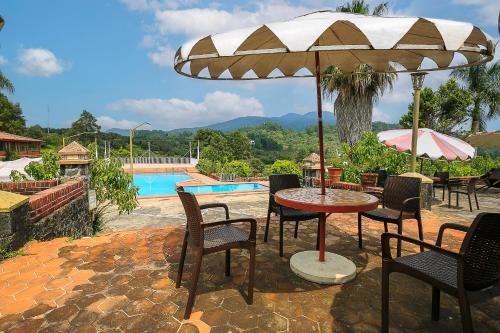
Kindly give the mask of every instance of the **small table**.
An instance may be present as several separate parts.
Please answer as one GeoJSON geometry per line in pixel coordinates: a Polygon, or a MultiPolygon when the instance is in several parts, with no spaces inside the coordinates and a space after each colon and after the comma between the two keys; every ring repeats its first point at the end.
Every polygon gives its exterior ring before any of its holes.
{"type": "Polygon", "coordinates": [[[351,281],[356,275],[356,267],[353,262],[344,257],[334,253],[329,252],[325,252],[325,233],[326,213],[349,213],[373,210],[377,208],[378,204],[378,199],[374,196],[361,192],[336,189],[326,189],[325,195],[321,195],[321,189],[317,188],[293,188],[279,191],[275,193],[275,202],[281,205],[292,208],[320,213],[320,251],[305,251],[294,254],[290,260],[290,266],[293,272],[305,279],[314,282],[324,284],[339,284],[351,281]]]}

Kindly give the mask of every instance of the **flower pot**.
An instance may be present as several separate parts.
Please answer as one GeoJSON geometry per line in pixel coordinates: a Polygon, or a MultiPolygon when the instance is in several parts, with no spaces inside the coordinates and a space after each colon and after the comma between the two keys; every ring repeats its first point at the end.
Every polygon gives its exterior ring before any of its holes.
{"type": "Polygon", "coordinates": [[[342,168],[330,167],[328,167],[328,173],[330,184],[332,184],[340,181],[342,174],[342,168]]]}
{"type": "Polygon", "coordinates": [[[366,186],[375,186],[377,185],[378,175],[377,173],[362,173],[360,177],[360,182],[363,187],[366,186]]]}

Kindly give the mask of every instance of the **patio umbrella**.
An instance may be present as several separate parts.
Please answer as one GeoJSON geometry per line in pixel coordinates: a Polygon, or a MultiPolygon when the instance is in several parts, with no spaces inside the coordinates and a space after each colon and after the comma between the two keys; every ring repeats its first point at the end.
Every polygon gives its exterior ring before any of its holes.
{"type": "Polygon", "coordinates": [[[474,146],[480,148],[500,148],[500,130],[496,130],[498,131],[491,132],[487,132],[477,133],[472,135],[467,138],[465,140],[474,146]]]}
{"type": "MultiPolygon", "coordinates": [[[[345,73],[352,73],[361,65],[367,64],[376,72],[411,72],[415,91],[415,103],[414,119],[418,119],[419,101],[420,91],[426,71],[431,71],[479,64],[492,60],[494,51],[494,41],[478,28],[469,23],[419,17],[383,17],[326,11],[317,11],[286,21],[276,22],[207,36],[189,41],[180,47],[175,54],[174,67],[178,73],[192,78],[216,80],[240,80],[271,79],[289,77],[316,77],[316,88],[321,179],[321,193],[325,195],[324,160],[321,89],[321,74],[330,66],[336,66],[345,73]],[[457,54],[462,58],[461,64],[450,65],[457,54]],[[431,59],[435,66],[426,66],[426,59],[431,59]]],[[[320,253],[324,254],[324,223],[320,223],[320,253]]],[[[418,124],[414,121],[415,126],[414,130],[413,145],[417,142],[416,131],[418,124]]],[[[414,170],[414,158],[411,164],[414,170]]]]}
{"type": "MultiPolygon", "coordinates": [[[[475,148],[466,142],[457,138],[437,132],[431,129],[426,128],[422,128],[418,130],[418,135],[417,147],[415,155],[421,158],[421,162],[420,172],[422,172],[423,164],[423,159],[427,158],[431,160],[436,160],[443,159],[449,161],[472,159],[475,155],[475,148]]],[[[388,147],[394,148],[399,152],[412,152],[412,130],[405,129],[392,130],[384,131],[377,134],[377,139],[388,147]]]]}

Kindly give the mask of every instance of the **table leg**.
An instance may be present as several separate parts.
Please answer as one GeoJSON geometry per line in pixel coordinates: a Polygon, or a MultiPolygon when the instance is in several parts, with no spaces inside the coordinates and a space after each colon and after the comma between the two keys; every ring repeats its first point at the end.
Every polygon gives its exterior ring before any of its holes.
{"type": "Polygon", "coordinates": [[[319,234],[320,232],[319,241],[319,261],[324,263],[325,259],[325,234],[326,214],[324,213],[320,213],[319,218],[319,224],[320,222],[319,229],[319,234]]]}

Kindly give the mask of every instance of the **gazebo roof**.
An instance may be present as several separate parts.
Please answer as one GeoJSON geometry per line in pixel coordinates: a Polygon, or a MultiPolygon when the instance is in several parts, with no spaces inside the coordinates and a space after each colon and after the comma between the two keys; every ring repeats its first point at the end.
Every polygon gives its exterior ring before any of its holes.
{"type": "Polygon", "coordinates": [[[77,142],[75,141],[74,141],[69,144],[65,146],[58,151],[58,154],[63,156],[72,155],[86,155],[90,153],[90,151],[86,148],[77,142]]]}
{"type": "Polygon", "coordinates": [[[320,161],[320,156],[314,152],[303,159],[303,162],[319,163],[320,161]]]}

